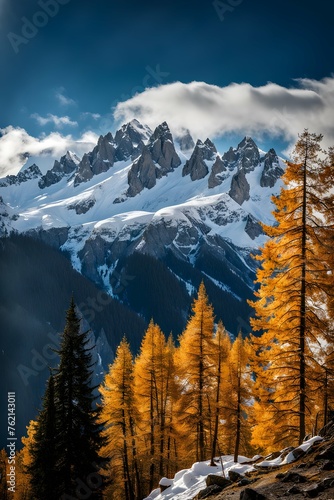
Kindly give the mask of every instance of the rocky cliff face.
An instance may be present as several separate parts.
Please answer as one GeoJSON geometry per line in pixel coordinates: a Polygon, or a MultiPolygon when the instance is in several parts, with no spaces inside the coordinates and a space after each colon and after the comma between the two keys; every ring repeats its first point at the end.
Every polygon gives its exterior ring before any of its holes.
{"type": "Polygon", "coordinates": [[[0,181],[0,187],[5,187],[13,185],[19,185],[33,179],[37,179],[42,176],[42,174],[39,168],[35,163],[29,167],[25,169],[20,171],[17,175],[9,175],[0,181]]]}
{"type": "Polygon", "coordinates": [[[46,172],[46,174],[41,177],[38,183],[40,189],[43,189],[57,183],[63,179],[63,177],[68,176],[74,172],[80,163],[80,159],[73,153],[67,151],[66,155],[62,156],[59,161],[55,159],[54,165],[51,169],[46,172]]]}
{"type": "Polygon", "coordinates": [[[127,196],[134,197],[145,188],[152,189],[155,185],[157,180],[171,172],[181,164],[181,161],[175,150],[172,135],[166,122],[156,128],[149,141],[146,147],[144,145],[140,156],[136,159],[128,173],[128,181],[129,187],[126,193],[127,196]]]}
{"type": "Polygon", "coordinates": [[[85,154],[78,166],[77,172],[74,179],[74,186],[78,186],[80,183],[89,181],[93,176],[109,170],[113,165],[115,160],[116,152],[112,134],[108,133],[107,135],[99,137],[98,143],[92,152],[85,154]]]}
{"type": "Polygon", "coordinates": [[[153,132],[146,125],[146,127],[140,124],[139,121],[134,119],[130,122],[124,125],[116,132],[115,137],[115,141],[116,152],[115,156],[117,161],[125,161],[130,158],[135,159],[141,152],[145,143],[149,138],[153,132]]]}
{"type": "Polygon", "coordinates": [[[214,163],[212,167],[210,175],[208,179],[208,187],[211,189],[216,187],[220,185],[227,177],[226,173],[227,169],[226,162],[223,161],[219,155],[217,155],[214,163]]]}
{"type": "Polygon", "coordinates": [[[93,176],[107,171],[112,168],[115,162],[126,161],[131,158],[134,159],[138,157],[142,151],[145,144],[148,140],[152,133],[149,127],[142,125],[135,119],[130,122],[122,126],[116,133],[114,139],[110,132],[104,136],[100,136],[96,147],[91,152],[84,155],[78,167],[74,181],[74,186],[78,186],[80,183],[89,181],[93,176]]]}
{"type": "Polygon", "coordinates": [[[284,172],[279,163],[278,157],[274,149],[270,149],[264,157],[264,164],[263,171],[261,176],[260,183],[261,187],[273,187],[277,181],[283,174],[284,172]]]}
{"type": "Polygon", "coordinates": [[[242,205],[242,203],[250,198],[250,186],[247,180],[244,169],[241,169],[232,177],[231,186],[229,193],[230,197],[234,200],[240,205],[242,205]]]}
{"type": "Polygon", "coordinates": [[[175,150],[173,139],[172,135],[166,122],[165,122],[158,126],[155,130],[149,141],[149,150],[151,154],[152,160],[158,164],[160,168],[161,176],[165,175],[169,172],[171,172],[181,164],[181,161],[175,150]]]}
{"type": "Polygon", "coordinates": [[[206,162],[214,160],[217,154],[216,148],[209,138],[204,143],[200,140],[197,141],[195,148],[189,160],[185,164],[183,168],[182,175],[185,176],[190,175],[191,181],[199,180],[205,177],[209,172],[209,168],[206,162]]]}
{"type": "Polygon", "coordinates": [[[140,193],[144,188],[150,189],[155,186],[158,172],[155,164],[153,161],[152,156],[148,147],[144,147],[143,151],[137,160],[133,164],[128,174],[128,181],[129,187],[127,191],[127,196],[133,197],[140,193]]]}
{"type": "Polygon", "coordinates": [[[249,137],[245,137],[238,145],[236,153],[238,157],[237,161],[238,163],[238,167],[246,173],[248,173],[252,171],[259,165],[260,161],[260,154],[258,148],[253,139],[249,137]]]}

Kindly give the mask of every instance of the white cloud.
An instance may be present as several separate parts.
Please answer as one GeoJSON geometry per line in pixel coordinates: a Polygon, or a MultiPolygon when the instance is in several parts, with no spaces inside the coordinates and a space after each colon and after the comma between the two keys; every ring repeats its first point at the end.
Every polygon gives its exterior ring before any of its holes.
{"type": "Polygon", "coordinates": [[[98,140],[98,136],[92,132],[85,132],[79,139],[75,139],[70,135],[63,136],[58,131],[38,138],[31,136],[22,128],[15,128],[10,126],[0,130],[0,177],[10,174],[16,174],[25,163],[25,155],[34,156],[43,156],[46,157],[50,169],[54,159],[58,159],[69,150],[73,151],[80,157],[86,152],[92,150],[98,140]]]}
{"type": "Polygon", "coordinates": [[[95,120],[97,120],[101,118],[101,115],[98,113],[87,112],[83,112],[82,114],[81,112],[81,117],[85,119],[86,118],[91,118],[95,120]]]}
{"type": "Polygon", "coordinates": [[[238,84],[233,83],[225,87],[220,87],[202,82],[192,82],[188,84],[177,82],[149,89],[117,105],[114,114],[116,120],[123,122],[136,118],[152,127],[166,120],[174,133],[176,133],[187,127],[195,138],[218,137],[228,133],[237,133],[241,135],[251,135],[256,139],[261,139],[265,133],[272,137],[280,137],[292,144],[305,127],[312,132],[324,133],[326,146],[334,143],[334,124],[333,120],[334,104],[334,76],[320,81],[305,79],[298,79],[296,88],[287,88],[270,82],[258,88],[246,83],[238,84]]]}
{"type": "Polygon", "coordinates": [[[65,106],[77,105],[76,101],[70,98],[65,95],[65,91],[64,87],[61,87],[56,91],[55,96],[58,101],[60,105],[65,106]]]}
{"type": "Polygon", "coordinates": [[[39,125],[44,126],[50,123],[54,124],[56,128],[61,128],[65,126],[78,126],[78,123],[76,121],[72,121],[68,116],[63,116],[59,117],[59,116],[48,113],[46,117],[43,117],[37,113],[35,113],[30,116],[35,119],[39,125]]]}

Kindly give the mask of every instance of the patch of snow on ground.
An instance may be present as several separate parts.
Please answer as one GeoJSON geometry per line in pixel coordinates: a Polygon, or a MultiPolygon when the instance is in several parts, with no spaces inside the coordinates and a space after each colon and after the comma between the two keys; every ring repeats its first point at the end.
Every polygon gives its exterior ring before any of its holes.
{"type": "Polygon", "coordinates": [[[194,463],[191,468],[182,470],[176,473],[173,480],[166,479],[170,482],[170,486],[164,491],[160,493],[160,488],[153,490],[145,500],[189,500],[189,498],[193,498],[198,492],[206,487],[206,478],[209,474],[222,475],[221,460],[223,464],[225,475],[228,479],[228,472],[231,470],[235,471],[241,474],[254,470],[253,466],[243,462],[248,462],[252,459],[242,456],[238,456],[238,463],[234,463],[232,455],[227,455],[215,460],[217,465],[213,466],[210,466],[210,461],[200,462],[194,463]]]}

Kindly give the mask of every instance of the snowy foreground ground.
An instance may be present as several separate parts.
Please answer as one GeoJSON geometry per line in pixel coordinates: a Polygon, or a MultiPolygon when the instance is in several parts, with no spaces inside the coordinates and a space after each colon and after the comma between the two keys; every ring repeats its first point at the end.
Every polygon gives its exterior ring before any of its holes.
{"type": "MultiPolygon", "coordinates": [[[[225,477],[229,479],[229,471],[233,470],[241,474],[256,470],[251,462],[256,462],[257,466],[267,467],[287,464],[293,462],[295,458],[292,451],[283,458],[279,457],[273,460],[268,460],[258,461],[259,456],[249,458],[239,455],[238,459],[238,463],[234,463],[232,455],[226,455],[216,459],[217,466],[210,466],[210,461],[200,462],[194,463],[191,468],[182,470],[176,473],[173,479],[162,478],[160,484],[164,486],[170,485],[164,492],[160,493],[160,488],[153,490],[145,500],[188,500],[194,497],[198,492],[206,487],[206,477],[211,474],[223,475],[221,463],[223,465],[225,477]]],[[[304,451],[307,451],[315,441],[323,440],[323,438],[316,436],[308,440],[298,447],[304,451]]]]}

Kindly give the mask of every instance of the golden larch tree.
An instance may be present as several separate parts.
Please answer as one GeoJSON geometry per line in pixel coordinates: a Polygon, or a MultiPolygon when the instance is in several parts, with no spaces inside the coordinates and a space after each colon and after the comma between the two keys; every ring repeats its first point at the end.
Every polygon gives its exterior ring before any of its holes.
{"type": "Polygon", "coordinates": [[[199,288],[197,297],[194,301],[192,307],[192,314],[183,333],[179,339],[179,346],[176,353],[176,366],[181,392],[177,408],[177,414],[178,426],[180,433],[188,437],[184,441],[184,448],[185,457],[189,456],[196,457],[196,461],[203,461],[211,454],[212,442],[212,426],[215,404],[212,386],[212,382],[214,374],[214,367],[212,361],[212,357],[214,350],[214,316],[213,309],[209,302],[203,281],[199,288]]]}
{"type": "Polygon", "coordinates": [[[296,144],[292,162],[288,162],[283,179],[285,185],[278,196],[273,198],[275,206],[274,216],[277,222],[272,226],[263,226],[270,239],[264,245],[258,258],[261,264],[257,274],[259,289],[255,292],[256,300],[249,303],[254,307],[256,317],[252,321],[253,330],[265,333],[259,338],[252,336],[253,350],[253,367],[256,375],[254,415],[262,431],[254,430],[253,443],[262,446],[269,435],[265,427],[271,426],[271,442],[301,443],[307,433],[311,432],[314,424],[315,406],[314,392],[317,386],[319,359],[319,346],[328,333],[329,321],[325,306],[328,287],[328,250],[324,246],[326,228],[323,184],[321,183],[324,166],[319,158],[321,137],[305,130],[296,144]]]}
{"type": "Polygon", "coordinates": [[[135,430],[136,412],[134,401],[133,374],[134,368],[132,355],[127,341],[124,337],[117,350],[115,360],[110,366],[103,383],[99,388],[102,398],[102,408],[99,422],[105,425],[104,435],[107,439],[107,443],[102,450],[102,455],[110,459],[109,470],[111,477],[111,486],[107,489],[108,498],[117,499],[122,497],[126,500],[133,500],[141,498],[141,482],[138,465],[135,430]]]}

